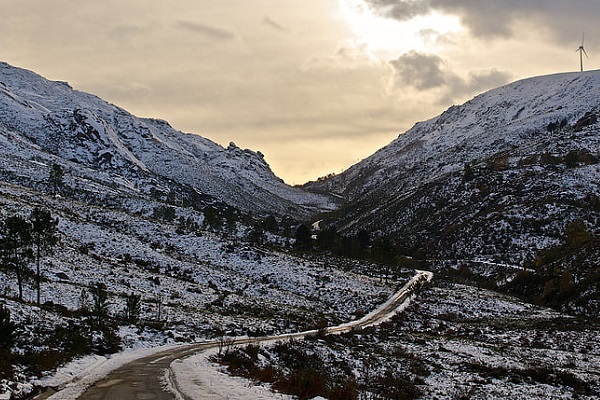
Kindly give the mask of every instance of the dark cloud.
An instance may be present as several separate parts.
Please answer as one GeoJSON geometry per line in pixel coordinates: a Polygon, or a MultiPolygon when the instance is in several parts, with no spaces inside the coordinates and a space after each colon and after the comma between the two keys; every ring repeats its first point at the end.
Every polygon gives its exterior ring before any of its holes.
{"type": "Polygon", "coordinates": [[[442,71],[443,61],[441,58],[435,55],[426,55],[415,51],[411,51],[390,62],[395,71],[396,78],[400,80],[403,84],[409,85],[421,90],[426,90],[442,86],[446,83],[446,78],[444,72],[442,71]]]}
{"type": "Polygon", "coordinates": [[[434,89],[441,89],[440,103],[444,104],[453,102],[453,100],[478,93],[508,83],[511,74],[494,69],[485,71],[474,71],[469,73],[467,78],[462,78],[455,73],[445,68],[445,63],[441,58],[435,55],[429,55],[411,51],[388,63],[394,68],[394,76],[392,82],[395,88],[410,86],[423,91],[434,89]]]}
{"type": "Polygon", "coordinates": [[[401,20],[408,20],[420,15],[427,14],[430,10],[430,6],[429,1],[425,0],[365,0],[366,3],[372,8],[389,17],[401,20]]]}
{"type": "Polygon", "coordinates": [[[285,27],[270,17],[268,16],[267,16],[263,18],[263,23],[268,26],[276,30],[284,32],[284,31],[288,31],[289,29],[285,27]]]}
{"type": "Polygon", "coordinates": [[[464,24],[472,30],[474,34],[485,36],[506,36],[510,34],[512,22],[515,14],[519,12],[519,8],[523,10],[523,3],[528,3],[511,0],[498,1],[494,0],[365,0],[368,6],[378,14],[403,21],[408,20],[420,15],[425,15],[435,11],[439,11],[454,14],[460,16],[464,24]]]}
{"type": "Polygon", "coordinates": [[[552,34],[552,40],[563,41],[572,40],[571,35],[588,27],[597,26],[597,17],[600,12],[600,0],[574,0],[570,1],[558,0],[410,0],[364,0],[369,8],[380,15],[401,20],[407,20],[419,15],[425,15],[435,11],[457,15],[473,34],[486,38],[514,36],[515,32],[515,21],[529,21],[541,28],[549,30],[552,34]]]}
{"type": "Polygon", "coordinates": [[[195,22],[186,20],[182,20],[177,22],[177,27],[193,32],[197,33],[215,40],[227,41],[231,40],[235,40],[238,36],[236,32],[220,27],[214,26],[207,24],[199,22],[195,22]]]}

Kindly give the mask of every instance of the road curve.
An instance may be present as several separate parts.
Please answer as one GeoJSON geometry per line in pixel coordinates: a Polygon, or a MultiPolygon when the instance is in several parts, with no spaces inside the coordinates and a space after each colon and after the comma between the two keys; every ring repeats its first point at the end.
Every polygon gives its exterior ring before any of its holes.
{"type": "MultiPolygon", "coordinates": [[[[73,382],[64,389],[50,396],[40,396],[35,399],[65,400],[77,398],[81,400],[142,400],[146,399],[169,400],[186,400],[179,392],[176,396],[172,391],[178,392],[176,382],[171,376],[170,365],[175,361],[223,344],[221,340],[214,340],[201,343],[181,346],[156,353],[130,362],[109,373],[103,378],[93,383],[81,384],[89,387],[81,387],[76,390],[77,382],[73,382]],[[68,395],[68,389],[78,395],[68,395]]],[[[426,271],[417,271],[415,275],[398,291],[379,307],[360,319],[332,327],[327,327],[325,333],[330,334],[337,334],[376,325],[386,320],[399,311],[423,284],[432,279],[433,273],[426,271]]],[[[296,333],[252,338],[244,337],[227,339],[227,345],[265,342],[279,340],[300,339],[317,334],[318,330],[310,330],[296,333]]]]}

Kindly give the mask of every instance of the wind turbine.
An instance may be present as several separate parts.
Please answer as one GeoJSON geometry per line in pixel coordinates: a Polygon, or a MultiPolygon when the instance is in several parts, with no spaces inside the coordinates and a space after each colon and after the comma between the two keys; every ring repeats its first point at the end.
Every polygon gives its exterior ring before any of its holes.
{"type": "Polygon", "coordinates": [[[588,60],[589,58],[585,49],[584,47],[585,31],[582,36],[582,41],[581,45],[576,51],[577,53],[577,50],[580,54],[580,63],[581,71],[582,73],[584,69],[583,62],[583,57],[584,53],[586,57],[588,60]]]}

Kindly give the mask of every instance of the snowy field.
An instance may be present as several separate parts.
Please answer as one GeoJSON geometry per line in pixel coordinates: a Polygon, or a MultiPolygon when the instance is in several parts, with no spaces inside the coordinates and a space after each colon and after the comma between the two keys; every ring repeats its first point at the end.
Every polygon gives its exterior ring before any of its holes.
{"type": "MultiPolygon", "coordinates": [[[[406,398],[441,399],[505,399],[510,398],[533,399],[596,399],[600,394],[600,327],[598,323],[578,319],[532,305],[486,290],[454,283],[438,282],[434,281],[433,285],[423,290],[407,310],[380,327],[336,336],[323,340],[308,341],[297,346],[308,354],[315,354],[328,365],[335,365],[330,374],[346,374],[358,382],[363,398],[380,398],[373,396],[381,395],[381,377],[390,372],[406,387],[414,389],[406,398]]],[[[285,370],[285,357],[276,351],[276,345],[262,349],[260,359],[285,370]]]]}

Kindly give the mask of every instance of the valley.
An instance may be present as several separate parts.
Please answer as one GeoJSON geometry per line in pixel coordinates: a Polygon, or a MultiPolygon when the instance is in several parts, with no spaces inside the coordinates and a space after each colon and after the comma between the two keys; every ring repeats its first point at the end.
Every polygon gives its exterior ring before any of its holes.
{"type": "MultiPolygon", "coordinates": [[[[273,174],[262,153],[230,145],[226,148],[198,135],[180,133],[164,121],[139,118],[99,98],[1,62],[0,67],[0,357],[0,399],[26,399],[48,388],[58,389],[79,381],[89,385],[130,362],[143,363],[154,377],[157,370],[174,369],[183,398],[194,399],[194,382],[217,376],[220,387],[214,398],[257,398],[247,386],[261,386],[263,398],[393,399],[528,398],[594,398],[600,395],[599,357],[600,187],[599,72],[531,78],[487,92],[428,121],[422,122],[370,157],[343,172],[300,187],[290,187],[273,174]],[[416,291],[409,306],[385,302],[421,270],[432,271],[434,279],[416,291]],[[55,223],[55,239],[36,246],[35,214],[47,211],[55,223]],[[222,344],[215,351],[195,354],[206,342],[222,344]],[[267,336],[270,343],[255,344],[267,336]]],[[[77,398],[60,391],[50,398],[77,398]]],[[[112,388],[113,377],[98,385],[112,388]]]]}

